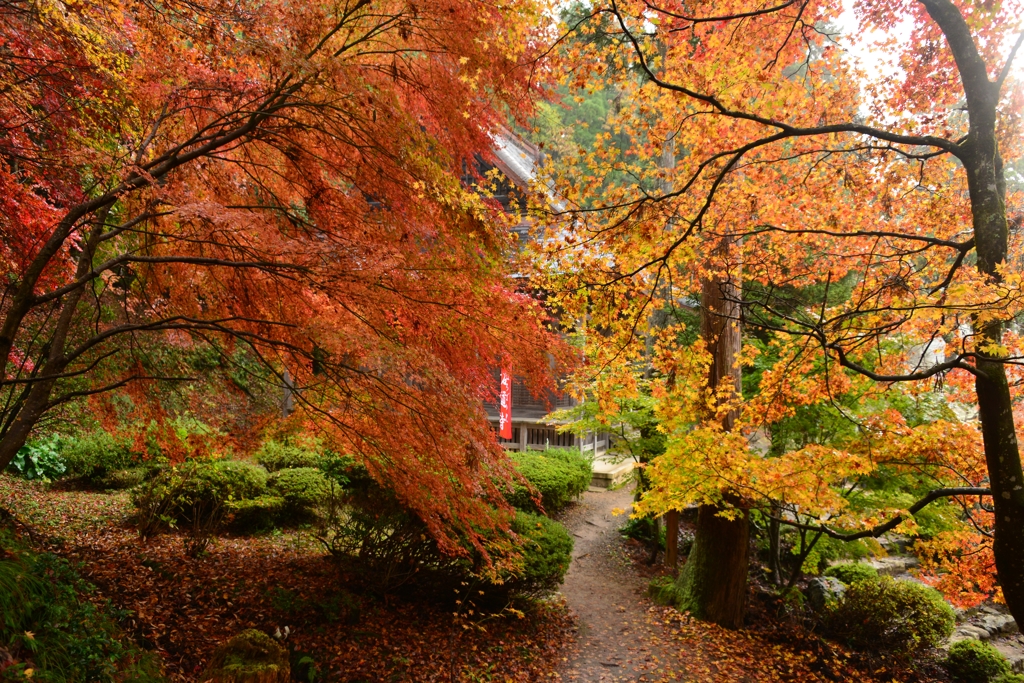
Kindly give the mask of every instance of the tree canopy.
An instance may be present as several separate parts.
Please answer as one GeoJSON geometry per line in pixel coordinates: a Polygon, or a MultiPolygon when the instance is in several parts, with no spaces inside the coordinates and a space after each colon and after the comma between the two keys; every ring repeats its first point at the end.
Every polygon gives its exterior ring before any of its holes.
{"type": "Polygon", "coordinates": [[[582,38],[566,42],[553,70],[565,84],[613,79],[629,104],[610,118],[590,153],[550,167],[551,178],[568,204],[553,220],[538,252],[567,323],[577,320],[589,363],[578,390],[595,396],[609,422],[637,391],[638,377],[654,373],[658,414],[668,438],[668,452],[652,465],[654,488],[642,505],[654,513],[695,503],[749,509],[839,537],[873,536],[904,525],[927,503],[951,495],[962,508],[965,525],[932,547],[960,563],[973,556],[977,568],[960,573],[975,601],[994,587],[977,584],[991,548],[1010,610],[1024,619],[1024,546],[1020,542],[1024,490],[1017,443],[1020,288],[1020,188],[1007,189],[1005,167],[1021,158],[1021,84],[1010,69],[1022,39],[1019,4],[980,5],[939,0],[855,4],[862,35],[878,28],[887,39],[877,46],[900,66],[888,74],[861,73],[841,48],[834,22],[843,11],[839,2],[595,2],[587,16],[564,27],[582,38]],[[747,340],[738,362],[754,374],[741,397],[728,381],[707,383],[714,339],[684,340],[685,312],[699,300],[704,282],[735,282],[717,314],[744,328],[747,340]],[[853,432],[789,440],[783,426],[806,410],[830,407],[853,432]],[[921,500],[864,502],[868,481],[879,476],[911,477],[921,500]],[[948,410],[918,421],[896,407],[926,403],[933,390],[953,406],[980,405],[979,422],[961,420],[948,410]],[[621,129],[632,137],[628,155],[612,142],[621,129]],[[738,430],[723,434],[723,416],[738,413],[738,430]],[[750,444],[765,432],[773,438],[768,454],[750,444]],[[606,187],[611,173],[626,179],[606,187]]]}
{"type": "Polygon", "coordinates": [[[241,347],[271,371],[280,387],[291,377],[301,421],[327,438],[336,451],[358,457],[420,515],[449,551],[503,520],[492,475],[508,471],[480,401],[494,395],[490,371],[500,361],[541,389],[550,383],[549,352],[561,354],[539,305],[507,279],[511,240],[502,214],[466,181],[477,155],[488,153],[491,132],[507,111],[529,113],[529,35],[539,16],[531,1],[494,4],[460,0],[307,2],[190,1],[140,2],[16,0],[0,4],[4,48],[0,57],[0,248],[5,283],[0,306],[0,471],[50,411],[85,397],[126,396],[143,416],[160,409],[149,400],[154,383],[189,379],[173,352],[204,346],[228,357],[241,347]]]}

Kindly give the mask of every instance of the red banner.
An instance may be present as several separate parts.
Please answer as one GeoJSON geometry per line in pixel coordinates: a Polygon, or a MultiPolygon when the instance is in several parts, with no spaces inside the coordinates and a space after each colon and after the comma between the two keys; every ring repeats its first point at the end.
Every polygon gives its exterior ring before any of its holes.
{"type": "Polygon", "coordinates": [[[501,373],[500,390],[499,433],[500,438],[511,439],[513,435],[512,426],[512,380],[511,376],[507,370],[503,369],[501,373]]]}

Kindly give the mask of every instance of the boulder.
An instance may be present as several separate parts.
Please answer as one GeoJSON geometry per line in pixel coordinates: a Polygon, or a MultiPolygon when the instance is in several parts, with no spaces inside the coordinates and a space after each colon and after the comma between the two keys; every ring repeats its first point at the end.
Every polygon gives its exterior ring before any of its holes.
{"type": "Polygon", "coordinates": [[[808,602],[813,609],[817,611],[823,610],[828,603],[836,601],[842,597],[846,590],[846,585],[834,577],[815,577],[810,580],[807,587],[804,592],[808,602]]]}
{"type": "Polygon", "coordinates": [[[990,635],[988,631],[982,628],[969,624],[963,624],[958,627],[951,638],[952,641],[968,639],[985,640],[989,639],[990,635]]]}
{"type": "Polygon", "coordinates": [[[291,678],[289,658],[288,652],[267,634],[255,629],[244,631],[217,647],[206,671],[200,679],[204,683],[288,683],[291,678]]]}
{"type": "Polygon", "coordinates": [[[993,636],[1003,633],[1009,633],[1017,630],[1017,626],[1015,621],[1012,616],[1001,614],[989,614],[981,617],[978,625],[993,636]]]}

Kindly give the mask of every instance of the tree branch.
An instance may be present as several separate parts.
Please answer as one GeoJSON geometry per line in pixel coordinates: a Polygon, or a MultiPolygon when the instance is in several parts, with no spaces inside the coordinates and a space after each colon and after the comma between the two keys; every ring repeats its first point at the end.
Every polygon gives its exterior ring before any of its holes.
{"type": "MultiPolygon", "coordinates": [[[[852,541],[864,538],[876,538],[892,530],[905,520],[904,515],[898,515],[883,523],[863,531],[847,533],[836,531],[824,525],[805,524],[794,520],[790,520],[764,513],[771,519],[783,524],[801,529],[823,533],[833,538],[844,541],[852,541]]],[[[982,487],[957,487],[937,489],[933,490],[916,502],[908,509],[908,513],[912,516],[934,501],[942,498],[960,496],[991,496],[991,489],[982,487]]]]}

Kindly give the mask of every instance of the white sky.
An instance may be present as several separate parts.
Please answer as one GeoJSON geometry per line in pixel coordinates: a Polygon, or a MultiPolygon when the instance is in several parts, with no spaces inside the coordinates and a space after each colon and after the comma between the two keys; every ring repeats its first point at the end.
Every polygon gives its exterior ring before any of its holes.
{"type": "MultiPolygon", "coordinates": [[[[876,75],[890,75],[897,72],[898,68],[886,61],[890,55],[871,50],[871,45],[880,38],[885,37],[888,33],[876,31],[862,35],[858,34],[858,22],[853,9],[854,0],[843,0],[843,12],[836,22],[845,35],[839,39],[841,44],[847,51],[849,55],[864,71],[871,78],[876,75]]],[[[1017,53],[1012,69],[1013,77],[1024,80],[1024,46],[1017,53]]],[[[890,32],[898,35],[909,35],[911,23],[909,18],[890,32]]],[[[1006,50],[1007,54],[1017,36],[1017,32],[1008,32],[1006,50]]]]}

